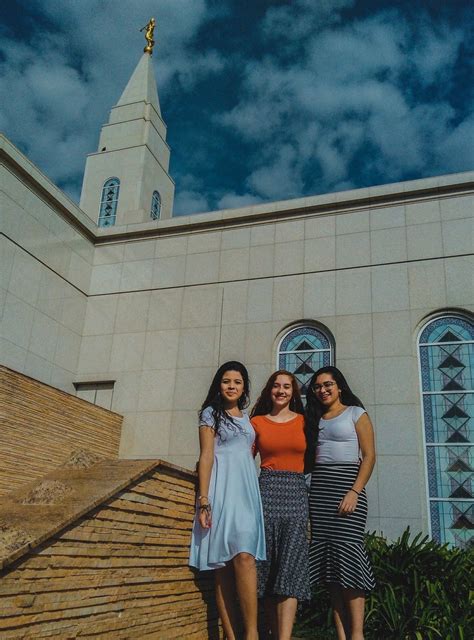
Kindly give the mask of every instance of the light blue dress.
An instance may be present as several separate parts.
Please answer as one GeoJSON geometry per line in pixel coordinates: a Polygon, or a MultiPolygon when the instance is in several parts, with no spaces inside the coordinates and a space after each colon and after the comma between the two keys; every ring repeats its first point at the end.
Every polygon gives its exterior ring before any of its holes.
{"type": "MultiPolygon", "coordinates": [[[[202,529],[196,514],[192,535],[189,564],[200,570],[211,570],[222,567],[238,553],[245,552],[252,555],[258,560],[266,560],[263,513],[256,470],[252,453],[252,447],[255,437],[255,433],[248,417],[245,413],[242,418],[234,418],[235,424],[228,419],[221,426],[215,438],[214,459],[208,494],[212,509],[212,524],[210,529],[202,529]]],[[[207,407],[203,413],[201,425],[214,426],[211,407],[207,407]]]]}

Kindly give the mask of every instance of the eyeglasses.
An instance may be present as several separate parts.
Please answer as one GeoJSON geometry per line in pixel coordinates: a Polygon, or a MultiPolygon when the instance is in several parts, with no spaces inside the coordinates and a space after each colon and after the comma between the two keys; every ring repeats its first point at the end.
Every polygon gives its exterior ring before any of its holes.
{"type": "Polygon", "coordinates": [[[317,392],[321,391],[324,387],[324,389],[329,389],[333,387],[336,383],[335,381],[325,381],[324,383],[320,384],[315,384],[314,386],[314,390],[317,392]]]}

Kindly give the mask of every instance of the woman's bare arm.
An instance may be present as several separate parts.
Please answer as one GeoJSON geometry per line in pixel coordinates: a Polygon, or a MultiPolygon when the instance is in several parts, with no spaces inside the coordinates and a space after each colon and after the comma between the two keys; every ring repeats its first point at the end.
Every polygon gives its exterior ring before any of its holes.
{"type": "MultiPolygon", "coordinates": [[[[208,498],[210,479],[213,465],[214,455],[215,430],[212,427],[202,426],[199,428],[200,454],[198,464],[198,478],[199,494],[198,507],[210,504],[209,496],[208,498]]],[[[200,523],[203,528],[210,528],[211,524],[211,511],[199,510],[199,519],[200,523]]]]}
{"type": "Polygon", "coordinates": [[[348,491],[339,505],[339,514],[345,514],[352,513],[357,506],[358,494],[363,490],[371,476],[376,461],[374,431],[373,426],[368,415],[365,413],[356,421],[355,428],[359,443],[362,459],[357,477],[353,485],[352,490],[348,491]]]}

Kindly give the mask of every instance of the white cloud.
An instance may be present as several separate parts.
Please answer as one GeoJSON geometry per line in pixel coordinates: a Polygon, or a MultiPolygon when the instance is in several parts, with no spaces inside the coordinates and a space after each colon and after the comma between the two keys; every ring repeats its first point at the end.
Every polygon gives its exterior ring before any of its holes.
{"type": "Polygon", "coordinates": [[[173,215],[179,216],[182,215],[189,215],[195,213],[209,211],[209,206],[206,198],[203,193],[198,191],[185,189],[181,189],[176,195],[174,203],[173,215]]]}
{"type": "Polygon", "coordinates": [[[437,166],[439,172],[444,171],[450,171],[454,172],[465,171],[467,167],[474,167],[474,116],[471,115],[450,131],[444,136],[438,138],[434,145],[436,154],[435,158],[437,166]]]}
{"type": "Polygon", "coordinates": [[[383,73],[393,77],[404,63],[404,54],[401,46],[404,39],[404,29],[403,24],[393,24],[390,20],[391,14],[385,14],[340,28],[322,31],[308,42],[308,67],[321,79],[335,83],[349,82],[353,84],[365,78],[370,78],[383,73]]]}
{"type": "Polygon", "coordinates": [[[249,62],[245,68],[244,82],[241,100],[233,110],[216,116],[216,121],[222,124],[236,129],[246,140],[261,139],[272,135],[276,136],[281,135],[281,124],[285,114],[289,111],[291,96],[291,75],[281,70],[268,58],[260,62],[256,61],[249,62]]]}
{"type": "Polygon", "coordinates": [[[355,0],[312,0],[293,0],[290,4],[269,8],[266,13],[262,25],[262,30],[268,37],[279,39],[281,48],[288,46],[288,34],[291,34],[291,44],[297,46],[298,42],[312,34],[315,30],[331,24],[338,23],[341,19],[341,10],[350,8],[355,4],[355,0]]]}
{"type": "Polygon", "coordinates": [[[296,197],[303,189],[297,149],[289,145],[283,145],[278,147],[276,157],[272,158],[264,165],[252,172],[248,179],[248,184],[257,194],[261,194],[264,198],[275,199],[283,199],[289,197],[296,197]]]}
{"type": "Polygon", "coordinates": [[[237,194],[234,192],[229,192],[220,198],[218,202],[218,209],[229,209],[245,207],[261,203],[263,199],[253,194],[237,194]]]}
{"type": "Polygon", "coordinates": [[[410,56],[411,62],[417,70],[417,74],[421,82],[427,86],[437,81],[442,85],[447,79],[443,74],[456,64],[456,61],[463,38],[463,34],[460,29],[452,28],[448,28],[447,25],[439,25],[437,29],[432,25],[424,22],[418,31],[416,41],[410,56]]]}
{"type": "Polygon", "coordinates": [[[204,190],[199,180],[194,176],[190,174],[186,174],[181,177],[180,183],[181,187],[175,195],[173,214],[177,216],[210,211],[209,201],[204,194],[204,190]]]}

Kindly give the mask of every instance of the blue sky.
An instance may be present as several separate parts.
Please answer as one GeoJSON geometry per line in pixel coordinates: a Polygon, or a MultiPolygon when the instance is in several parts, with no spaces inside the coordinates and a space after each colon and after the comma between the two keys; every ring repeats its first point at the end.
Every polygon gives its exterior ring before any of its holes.
{"type": "Polygon", "coordinates": [[[473,40],[474,10],[468,1],[312,0],[273,1],[249,0],[9,0],[3,7],[0,47],[0,129],[57,184],[78,200],[86,154],[97,149],[99,131],[141,56],[144,40],[139,30],[153,14],[157,21],[154,61],[163,116],[168,126],[168,141],[172,151],[170,172],[176,183],[175,215],[233,207],[474,169],[474,45],[473,40]]]}

